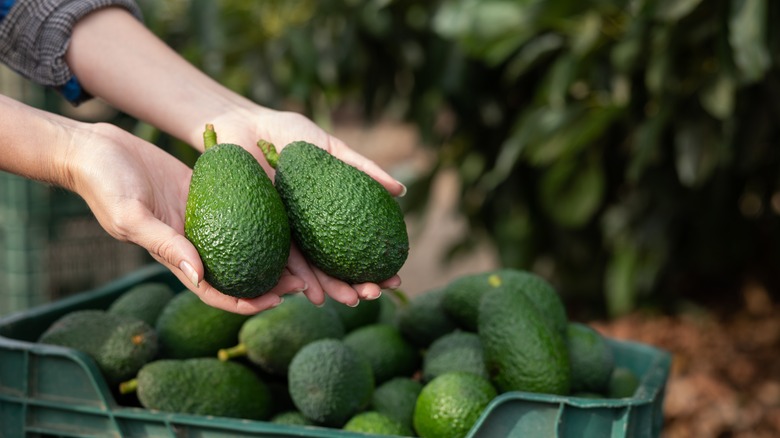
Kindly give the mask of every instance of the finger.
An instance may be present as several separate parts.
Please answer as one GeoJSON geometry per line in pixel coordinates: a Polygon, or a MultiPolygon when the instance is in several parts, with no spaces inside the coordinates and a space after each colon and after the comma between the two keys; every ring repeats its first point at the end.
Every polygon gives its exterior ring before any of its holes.
{"type": "Polygon", "coordinates": [[[338,139],[331,138],[328,151],[341,160],[366,173],[386,188],[391,195],[400,197],[406,194],[406,187],[400,182],[395,179],[374,162],[349,147],[338,139]]]}
{"type": "Polygon", "coordinates": [[[238,298],[221,293],[205,281],[203,281],[198,288],[189,288],[207,305],[230,312],[247,315],[252,315],[277,306],[283,302],[283,298],[275,293],[268,293],[252,299],[238,298]]]}
{"type": "Polygon", "coordinates": [[[197,288],[204,275],[204,268],[197,250],[188,239],[168,225],[153,216],[147,210],[131,229],[128,235],[128,240],[144,248],[158,261],[167,267],[184,283],[197,288]]]}
{"type": "Polygon", "coordinates": [[[317,306],[321,306],[325,300],[325,292],[320,284],[319,280],[313,269],[294,243],[290,249],[290,254],[287,267],[291,274],[303,280],[304,284],[303,288],[303,292],[310,301],[317,306]]]}
{"type": "Polygon", "coordinates": [[[336,301],[337,301],[351,307],[356,307],[360,301],[360,297],[357,292],[352,286],[345,282],[332,277],[328,275],[314,266],[313,270],[319,282],[326,294],[336,301]]]}
{"type": "Polygon", "coordinates": [[[400,287],[402,283],[401,279],[399,275],[395,275],[383,281],[379,283],[378,283],[381,288],[386,289],[394,289],[400,287]]]}
{"type": "Polygon", "coordinates": [[[191,291],[197,294],[203,302],[213,307],[235,313],[246,314],[253,314],[278,305],[281,301],[280,295],[304,289],[306,284],[301,279],[291,275],[282,275],[277,285],[265,294],[259,297],[251,299],[241,299],[222,293],[203,280],[204,274],[204,268],[196,249],[189,240],[164,223],[150,216],[139,224],[138,231],[129,236],[129,240],[142,246],[159,262],[168,268],[191,291]]]}
{"type": "Polygon", "coordinates": [[[378,284],[374,283],[363,283],[359,284],[353,284],[352,287],[356,292],[361,299],[367,300],[371,300],[378,299],[381,295],[382,291],[378,284]]]}

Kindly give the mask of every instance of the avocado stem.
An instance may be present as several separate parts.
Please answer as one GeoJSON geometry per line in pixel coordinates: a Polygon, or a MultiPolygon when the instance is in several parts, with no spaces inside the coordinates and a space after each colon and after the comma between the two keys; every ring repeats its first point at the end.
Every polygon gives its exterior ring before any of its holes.
{"type": "Polygon", "coordinates": [[[203,132],[204,145],[204,149],[207,150],[217,144],[217,136],[213,124],[206,124],[204,134],[203,132]]]}
{"type": "Polygon", "coordinates": [[[410,300],[406,293],[399,289],[389,289],[390,293],[394,296],[400,301],[401,305],[405,306],[409,304],[410,300]]]}
{"type": "Polygon", "coordinates": [[[233,347],[224,349],[220,349],[218,352],[218,358],[222,361],[226,361],[236,357],[244,356],[248,353],[245,344],[241,343],[233,347]]]}
{"type": "Polygon", "coordinates": [[[137,379],[132,379],[124,382],[121,382],[119,386],[119,392],[122,394],[129,394],[137,391],[138,382],[137,379]]]}
{"type": "Polygon", "coordinates": [[[258,146],[262,151],[268,163],[274,170],[277,166],[279,155],[273,143],[260,139],[257,143],[258,146]]]}

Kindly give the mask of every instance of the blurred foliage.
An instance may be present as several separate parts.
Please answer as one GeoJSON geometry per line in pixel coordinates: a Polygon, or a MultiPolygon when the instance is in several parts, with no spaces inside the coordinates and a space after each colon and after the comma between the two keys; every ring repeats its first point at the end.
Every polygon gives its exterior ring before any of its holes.
{"type": "Polygon", "coordinates": [[[143,3],[148,25],[174,48],[229,87],[267,106],[297,108],[328,129],[332,112],[347,102],[359,104],[367,120],[389,114],[414,122],[439,159],[429,174],[418,176],[404,202],[409,211],[423,210],[431,182],[439,171],[456,168],[463,180],[459,205],[473,231],[453,248],[453,256],[486,235],[495,243],[504,265],[536,269],[551,277],[570,302],[598,303],[613,316],[644,304],[666,301],[691,289],[713,291],[751,275],[776,284],[780,226],[780,158],[777,151],[780,102],[778,71],[780,35],[780,4],[767,0],[446,0],[420,2],[405,0],[290,0],[242,1],[173,0],[143,3]]]}

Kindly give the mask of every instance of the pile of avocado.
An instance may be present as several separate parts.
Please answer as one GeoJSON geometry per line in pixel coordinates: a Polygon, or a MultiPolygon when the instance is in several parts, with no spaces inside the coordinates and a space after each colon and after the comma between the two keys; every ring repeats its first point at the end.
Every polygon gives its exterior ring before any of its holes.
{"type": "Polygon", "coordinates": [[[631,397],[639,384],[636,373],[616,365],[609,342],[590,326],[569,320],[556,290],[547,281],[530,272],[511,268],[461,276],[440,288],[407,296],[400,290],[388,291],[377,300],[363,301],[354,309],[329,298],[318,308],[302,294],[287,295],[281,305],[252,316],[239,315],[209,307],[184,288],[177,294],[161,283],[142,283],[120,295],[109,308],[77,311],[62,317],[43,334],[39,341],[80,349],[94,358],[121,403],[157,411],[266,421],[278,424],[323,427],[390,436],[452,437],[465,436],[495,397],[507,391],[523,391],[587,398],[631,397]]]}
{"type": "MultiPolygon", "coordinates": [[[[84,309],[64,315],[43,333],[39,342],[76,349],[91,357],[121,403],[158,411],[333,428],[370,434],[454,438],[466,435],[495,397],[510,390],[580,397],[631,397],[640,382],[633,371],[616,366],[609,342],[590,326],[570,321],[556,289],[542,277],[521,269],[503,269],[461,276],[440,288],[417,293],[410,299],[397,290],[352,308],[329,298],[318,308],[302,294],[287,295],[281,305],[249,317],[210,307],[182,286],[177,292],[163,283],[142,283],[122,293],[107,309],[84,309]]],[[[212,125],[204,133],[205,151],[195,163],[185,215],[185,235],[199,251],[205,267],[205,280],[224,293],[239,297],[256,297],[269,291],[278,281],[287,262],[291,244],[295,243],[309,261],[328,274],[350,283],[381,282],[396,274],[407,258],[409,243],[401,207],[376,180],[307,142],[293,142],[278,152],[271,143],[257,142],[269,165],[275,169],[273,183],[254,156],[239,145],[218,142],[212,125]]]]}

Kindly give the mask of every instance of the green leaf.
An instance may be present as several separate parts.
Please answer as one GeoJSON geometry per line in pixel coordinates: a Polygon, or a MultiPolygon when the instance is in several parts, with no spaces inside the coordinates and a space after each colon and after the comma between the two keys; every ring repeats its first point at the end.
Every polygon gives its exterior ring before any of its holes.
{"type": "Polygon", "coordinates": [[[555,107],[561,107],[565,105],[566,97],[569,92],[569,88],[576,76],[579,66],[578,59],[570,53],[566,53],[559,57],[550,69],[548,80],[544,93],[546,94],[548,104],[555,107]]]}
{"type": "Polygon", "coordinates": [[[766,0],[733,0],[729,21],[729,40],[734,56],[734,61],[740,72],[743,79],[749,82],[754,82],[762,78],[771,66],[771,57],[767,45],[767,4],[766,0]]]}
{"type": "Polygon", "coordinates": [[[707,84],[699,95],[702,106],[714,117],[724,121],[731,118],[734,110],[737,87],[736,81],[729,74],[721,73],[714,80],[707,84]]]}
{"type": "Polygon", "coordinates": [[[702,0],[658,0],[655,5],[655,14],[656,18],[667,22],[676,22],[682,19],[688,15],[700,4],[702,0]]]}
{"type": "Polygon", "coordinates": [[[719,163],[721,145],[717,134],[704,123],[686,123],[675,131],[675,164],[679,181],[687,187],[698,187],[708,180],[719,163]]]}
{"type": "Polygon", "coordinates": [[[572,107],[565,112],[565,117],[558,126],[554,126],[548,131],[549,135],[541,141],[529,145],[526,151],[529,157],[529,161],[536,165],[548,164],[565,157],[571,157],[598,140],[611,125],[615,119],[624,112],[624,108],[617,106],[598,106],[592,108],[572,107]]]}
{"type": "Polygon", "coordinates": [[[605,291],[607,308],[610,316],[615,317],[626,314],[635,308],[638,293],[637,280],[637,267],[639,260],[639,252],[635,246],[628,244],[624,244],[617,247],[613,252],[607,265],[605,276],[605,291]]]}
{"type": "Polygon", "coordinates": [[[456,0],[444,2],[436,12],[433,19],[433,30],[443,38],[458,41],[472,55],[483,59],[493,65],[503,61],[514,52],[529,38],[536,32],[535,21],[536,9],[532,0],[515,1],[505,0],[456,0]]]}
{"type": "Polygon", "coordinates": [[[598,42],[602,32],[603,23],[602,18],[597,11],[589,11],[582,16],[577,22],[572,40],[571,51],[577,56],[582,57],[591,52],[598,42]]]}
{"type": "Polygon", "coordinates": [[[661,157],[661,139],[663,134],[667,127],[668,121],[670,116],[673,112],[672,105],[665,105],[657,113],[642,122],[636,127],[632,147],[633,151],[626,170],[626,175],[629,182],[636,183],[643,175],[646,168],[660,161],[661,157]]]}
{"type": "Polygon", "coordinates": [[[546,56],[559,50],[564,46],[565,40],[561,35],[552,33],[540,35],[525,44],[521,49],[508,63],[505,73],[505,77],[509,82],[514,81],[526,73],[526,71],[546,56]]]}
{"type": "Polygon", "coordinates": [[[589,158],[584,161],[573,158],[556,162],[543,175],[540,182],[540,200],[547,213],[559,224],[565,227],[576,228],[586,224],[593,216],[600,206],[604,195],[605,181],[604,173],[597,155],[592,153],[589,158]]]}
{"type": "Polygon", "coordinates": [[[645,76],[645,82],[649,92],[655,95],[662,95],[665,88],[668,87],[671,68],[673,64],[672,57],[671,27],[665,26],[652,34],[651,48],[649,54],[645,76]]]}
{"type": "Polygon", "coordinates": [[[546,106],[529,110],[517,120],[511,133],[500,146],[494,167],[487,171],[480,182],[481,188],[486,191],[490,191],[505,181],[511,172],[522,159],[522,155],[526,147],[530,144],[542,141],[543,137],[557,129],[563,122],[565,115],[560,111],[552,110],[546,106]]]}

